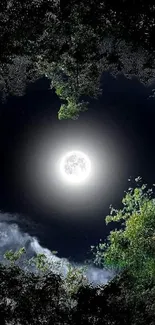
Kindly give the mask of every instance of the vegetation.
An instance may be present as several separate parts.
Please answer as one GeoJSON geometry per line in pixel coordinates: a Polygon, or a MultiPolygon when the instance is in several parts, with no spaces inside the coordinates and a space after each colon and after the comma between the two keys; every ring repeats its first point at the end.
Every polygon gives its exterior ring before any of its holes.
{"type": "MultiPolygon", "coordinates": [[[[58,114],[58,119],[78,119],[80,112],[87,110],[89,102],[83,100],[83,96],[98,98],[101,94],[100,78],[103,71],[108,70],[116,77],[119,72],[130,78],[134,75],[142,82],[147,85],[154,80],[155,22],[155,7],[152,0],[120,0],[116,2],[109,0],[82,0],[69,0],[66,5],[57,0],[2,0],[0,4],[0,85],[1,98],[4,104],[9,96],[24,96],[27,85],[43,76],[49,78],[51,85],[61,102],[58,114]]],[[[94,257],[93,262],[102,267],[115,269],[117,273],[116,277],[106,285],[94,288],[90,285],[84,276],[85,268],[77,269],[70,266],[66,278],[54,273],[52,269],[53,265],[48,262],[44,254],[40,254],[24,263],[34,265],[38,270],[38,274],[21,269],[16,263],[20,260],[26,251],[24,247],[20,248],[18,252],[7,251],[4,256],[9,262],[9,266],[0,264],[0,325],[12,324],[31,325],[47,324],[94,325],[155,325],[155,264],[154,260],[155,252],[155,206],[154,191],[147,188],[146,184],[139,185],[141,178],[136,178],[136,188],[129,188],[122,201],[123,207],[119,211],[111,207],[110,215],[106,217],[106,225],[110,222],[122,222],[120,230],[111,231],[107,241],[91,247],[94,257]]]]}
{"type": "MultiPolygon", "coordinates": [[[[88,266],[80,269],[70,266],[66,278],[53,272],[52,267],[52,262],[48,262],[44,254],[39,254],[28,261],[25,261],[26,264],[34,264],[38,270],[38,274],[29,271],[23,270],[16,264],[21,257],[26,252],[24,246],[15,253],[11,250],[6,252],[4,256],[10,263],[8,266],[0,264],[0,310],[1,324],[6,325],[9,321],[12,324],[64,324],[77,325],[81,324],[106,325],[154,325],[155,311],[155,280],[154,245],[155,223],[154,219],[155,207],[154,190],[148,188],[146,184],[141,184],[142,180],[139,177],[135,179],[136,185],[134,188],[129,188],[122,200],[123,208],[119,210],[110,207],[110,215],[106,217],[106,224],[113,221],[118,222],[123,221],[121,230],[111,231],[106,243],[99,243],[98,247],[92,246],[91,250],[95,256],[93,263],[109,269],[116,269],[117,275],[107,284],[94,287],[88,282],[84,274],[88,266]]],[[[52,254],[58,254],[54,250],[52,254]]]]}
{"type": "Polygon", "coordinates": [[[110,214],[106,218],[106,225],[110,222],[120,222],[122,221],[120,230],[111,231],[106,244],[101,242],[96,247],[92,245],[91,249],[95,257],[94,264],[115,268],[120,271],[127,270],[134,279],[134,287],[142,288],[149,284],[154,285],[155,283],[155,262],[154,258],[155,254],[155,202],[153,189],[147,189],[147,184],[140,185],[141,181],[141,177],[135,178],[136,186],[134,189],[130,187],[122,201],[123,207],[121,210],[114,209],[111,205],[110,210],[110,214]]]}
{"type": "Polygon", "coordinates": [[[0,83],[1,97],[5,103],[9,95],[21,96],[25,93],[27,84],[33,82],[42,76],[48,77],[51,81],[51,88],[54,88],[58,96],[65,101],[60,107],[58,114],[58,119],[63,119],[70,118],[77,119],[80,112],[86,110],[87,104],[81,100],[83,95],[97,98],[101,95],[100,78],[103,71],[108,70],[115,76],[121,72],[126,76],[130,78],[134,75],[138,77],[141,82],[148,84],[154,79],[154,57],[155,43],[154,41],[155,17],[154,13],[155,9],[153,2],[150,0],[147,3],[142,0],[135,1],[123,0],[119,0],[116,5],[113,1],[99,0],[95,1],[68,1],[66,5],[62,5],[58,0],[27,0],[23,2],[19,0],[2,0],[0,6],[0,45],[1,49],[0,58],[0,83]]]}

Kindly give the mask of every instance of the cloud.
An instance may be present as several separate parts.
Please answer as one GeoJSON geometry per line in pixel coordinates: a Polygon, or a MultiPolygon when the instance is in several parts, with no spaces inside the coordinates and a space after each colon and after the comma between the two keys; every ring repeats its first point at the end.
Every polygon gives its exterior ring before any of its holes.
{"type": "MultiPolygon", "coordinates": [[[[26,218],[20,215],[14,215],[7,213],[0,213],[0,262],[6,265],[9,263],[5,260],[3,255],[7,250],[11,250],[15,251],[24,246],[26,249],[26,254],[19,260],[18,265],[28,271],[37,272],[37,270],[34,266],[28,265],[23,264],[23,261],[29,259],[39,253],[44,253],[48,261],[52,262],[51,268],[53,272],[61,274],[65,277],[67,273],[68,268],[69,264],[73,267],[81,267],[85,265],[73,263],[64,258],[60,258],[51,253],[49,249],[41,246],[37,237],[31,235],[27,232],[22,229],[27,227],[35,228],[36,225],[26,217],[26,218]]],[[[92,286],[96,286],[102,284],[106,284],[109,280],[113,278],[115,274],[111,271],[106,270],[95,267],[92,265],[90,265],[87,270],[85,274],[89,282],[92,286]]]]}

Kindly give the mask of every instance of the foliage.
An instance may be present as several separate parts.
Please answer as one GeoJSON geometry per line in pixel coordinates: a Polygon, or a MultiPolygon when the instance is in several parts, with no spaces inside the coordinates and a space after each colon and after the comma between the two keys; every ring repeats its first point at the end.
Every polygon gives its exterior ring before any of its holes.
{"type": "MultiPolygon", "coordinates": [[[[154,303],[155,298],[154,255],[154,233],[155,225],[154,216],[155,202],[152,189],[148,189],[146,184],[141,184],[141,177],[135,179],[136,185],[135,189],[130,187],[122,200],[123,208],[118,210],[110,206],[110,214],[106,218],[106,223],[123,221],[122,225],[124,229],[112,231],[108,237],[109,243],[101,243],[97,246],[96,261],[95,262],[106,267],[113,267],[119,270],[118,274],[110,281],[105,285],[101,285],[94,288],[89,284],[83,272],[88,268],[74,268],[68,264],[68,272],[64,278],[52,271],[52,265],[56,270],[56,261],[52,262],[47,260],[44,254],[38,254],[27,262],[32,265],[35,264],[40,273],[39,274],[27,273],[15,265],[21,257],[26,252],[23,246],[15,253],[11,250],[5,253],[4,257],[11,262],[11,266],[8,267],[0,265],[0,308],[1,324],[4,325],[6,321],[14,325],[18,323],[24,325],[31,324],[55,324],[76,325],[83,324],[92,325],[97,325],[101,324],[106,325],[154,325],[155,312],[154,303]]],[[[54,250],[52,254],[58,254],[54,250]]]]}
{"type": "Polygon", "coordinates": [[[68,267],[67,277],[66,275],[64,282],[68,292],[71,298],[74,298],[76,295],[80,287],[84,285],[88,285],[88,282],[85,275],[84,276],[84,271],[86,271],[87,267],[88,266],[77,268],[73,268],[70,264],[68,267]]]}
{"type": "Polygon", "coordinates": [[[67,102],[69,103],[61,105],[60,110],[59,108],[58,116],[59,120],[66,119],[71,119],[75,120],[78,119],[79,115],[78,113],[81,111],[86,111],[87,109],[86,103],[79,103],[77,104],[74,99],[67,98],[67,102]]]}
{"type": "Polygon", "coordinates": [[[26,253],[26,251],[24,247],[21,248],[16,252],[15,253],[11,250],[5,252],[4,257],[5,258],[10,261],[14,264],[14,262],[18,260],[22,255],[24,253],[26,253]]]}
{"type": "Polygon", "coordinates": [[[118,222],[125,221],[121,224],[125,229],[111,231],[108,237],[108,243],[100,243],[96,247],[92,246],[91,249],[95,256],[94,263],[102,265],[106,267],[115,268],[121,271],[126,269],[129,270],[130,274],[134,276],[136,285],[141,285],[154,281],[155,283],[155,262],[154,258],[155,254],[155,200],[153,197],[153,189],[147,189],[147,184],[140,185],[141,178],[138,177],[135,181],[137,186],[134,189],[130,187],[122,201],[123,208],[119,210],[110,207],[110,214],[106,218],[106,225],[110,222],[118,222]]]}
{"type": "MultiPolygon", "coordinates": [[[[60,66],[54,63],[50,64],[49,63],[38,58],[37,66],[41,74],[46,72],[46,76],[51,80],[51,88],[55,88],[55,91],[61,100],[66,101],[61,106],[58,113],[58,119],[62,120],[63,119],[71,119],[76,120],[79,116],[79,112],[86,111],[89,103],[82,100],[80,98],[82,94],[88,94],[88,89],[85,93],[84,86],[82,82],[82,76],[78,75],[75,75],[75,70],[68,72],[66,66],[64,69],[63,64],[60,66]]],[[[86,87],[86,77],[83,73],[84,82],[86,87]]],[[[96,91],[92,91],[92,95],[96,96],[95,95],[96,91]]],[[[91,92],[89,89],[89,94],[91,94],[91,92]]],[[[91,87],[89,82],[90,89],[91,87]]]]}
{"type": "Polygon", "coordinates": [[[1,282],[0,291],[0,312],[4,320],[14,325],[18,323],[18,322],[23,325],[34,324],[59,324],[61,321],[69,318],[69,306],[66,305],[67,296],[62,286],[62,280],[58,275],[54,275],[50,273],[45,277],[33,274],[34,273],[26,273],[16,266],[7,267],[7,268],[1,265],[0,268],[0,278],[1,282]]]}
{"type": "Polygon", "coordinates": [[[106,285],[101,286],[94,288],[85,284],[81,286],[72,294],[72,298],[69,296],[62,280],[59,276],[50,272],[41,276],[31,273],[26,273],[16,266],[7,267],[0,264],[0,279],[1,283],[0,290],[0,316],[2,325],[9,323],[14,325],[18,323],[24,325],[51,324],[80,325],[78,324],[97,325],[101,324],[106,325],[112,324],[115,325],[153,325],[155,314],[154,304],[155,294],[155,286],[147,286],[137,300],[131,287],[131,276],[125,271],[116,277],[106,285]],[[73,299],[76,303],[73,304],[73,299]]]}
{"type": "Polygon", "coordinates": [[[65,103],[61,105],[60,110],[57,117],[61,119],[68,118],[78,119],[79,112],[84,110],[77,105],[81,103],[81,95],[89,96],[97,98],[102,93],[100,87],[100,78],[103,71],[108,70],[115,76],[122,71],[129,79],[134,75],[138,77],[140,81],[146,84],[151,82],[154,77],[154,50],[155,46],[154,39],[154,7],[151,0],[147,4],[143,1],[134,2],[120,0],[116,5],[111,1],[80,1],[74,0],[73,2],[69,1],[64,5],[56,0],[45,1],[41,0],[34,1],[27,0],[23,2],[18,1],[2,0],[0,6],[0,45],[1,49],[0,58],[0,91],[4,102],[9,95],[21,96],[25,94],[27,84],[36,80],[43,75],[48,77],[51,81],[51,87],[54,87],[59,98],[67,101],[67,96],[71,102],[74,96],[74,104],[65,103]],[[62,81],[65,75],[66,81],[62,81]]]}
{"type": "MultiPolygon", "coordinates": [[[[87,283],[86,277],[85,277],[84,273],[87,269],[87,266],[76,268],[78,267],[72,267],[69,263],[67,266],[68,270],[66,275],[65,277],[61,275],[64,279],[64,285],[67,292],[70,297],[76,293],[78,289],[82,284],[87,283]]],[[[24,261],[24,264],[31,265],[31,266],[35,265],[36,268],[39,272],[39,274],[47,274],[52,271],[58,273],[56,274],[60,274],[61,270],[62,267],[65,262],[61,263],[61,261],[48,261],[47,257],[42,253],[40,253],[36,255],[36,256],[24,261]]],[[[5,252],[4,257],[6,259],[11,262],[11,266],[15,266],[17,264],[15,264],[21,257],[26,251],[24,247],[22,247],[16,252],[11,251],[13,250],[7,251],[5,252]]],[[[53,251],[51,253],[56,256],[57,252],[58,251],[53,251]]]]}
{"type": "MultiPolygon", "coordinates": [[[[61,265],[61,261],[48,261],[44,254],[37,254],[36,256],[24,262],[26,263],[24,264],[35,265],[39,272],[38,277],[32,276],[32,273],[28,272],[23,276],[23,280],[22,289],[24,288],[24,281],[28,281],[30,286],[30,277],[33,277],[32,283],[32,287],[28,289],[27,294],[29,294],[29,304],[27,304],[26,308],[21,303],[20,309],[20,313],[17,306],[16,308],[17,316],[19,312],[19,314],[22,319],[23,324],[29,324],[29,316],[32,311],[34,318],[35,316],[35,320],[33,324],[37,324],[38,317],[42,319],[42,323],[44,321],[46,322],[48,317],[45,317],[45,321],[43,318],[42,310],[46,316],[45,310],[45,306],[47,310],[49,305],[54,303],[55,299],[58,305],[61,300],[61,305],[64,310],[64,316],[65,318],[66,308],[73,308],[76,304],[74,297],[78,290],[82,285],[87,283],[86,277],[84,276],[83,272],[86,271],[87,267],[75,268],[68,264],[68,271],[66,276],[59,275],[59,279],[61,279],[61,285],[59,289],[63,293],[65,298],[62,296],[57,295],[52,302],[48,300],[48,305],[47,302],[47,297],[45,305],[45,297],[44,294],[48,295],[47,294],[47,289],[51,291],[53,287],[53,282],[52,287],[49,281],[50,288],[48,289],[46,285],[48,279],[52,276],[51,280],[56,281],[57,285],[59,285],[57,281],[57,274],[60,274],[61,265]],[[35,278],[39,285],[38,289],[42,285],[41,293],[39,289],[39,291],[35,293],[35,289],[33,285],[36,285],[35,278]],[[43,303],[38,296],[39,301],[38,303],[35,297],[36,294],[42,295],[42,300],[44,297],[44,305],[43,303]],[[40,304],[42,303],[42,307],[39,307],[38,312],[34,312],[34,306],[39,303],[40,304]],[[23,311],[24,315],[21,313],[22,308],[25,308],[23,311]],[[29,308],[29,312],[27,315],[27,308],[29,308]],[[32,290],[31,294],[29,290],[32,290]],[[26,320],[24,317],[27,317],[26,320]],[[24,322],[24,321],[28,321],[25,323],[24,322]],[[32,300],[35,299],[35,301],[32,300]]],[[[11,264],[11,268],[16,271],[20,273],[19,268],[16,264],[21,257],[26,251],[24,247],[21,247],[16,253],[11,250],[5,252],[4,256],[11,264]]],[[[8,299],[15,299],[17,305],[18,307],[18,301],[21,301],[16,298],[16,295],[13,290],[13,294],[9,291],[7,291],[8,299]]],[[[56,311],[54,312],[54,316],[49,315],[50,321],[61,317],[61,307],[58,308],[60,315],[55,316],[56,311]]],[[[3,301],[2,307],[4,308],[3,312],[5,315],[5,301],[3,301]]],[[[13,317],[9,310],[9,316],[8,317],[6,311],[6,318],[13,317]]],[[[15,286],[20,286],[17,280],[15,282],[15,286]]],[[[52,251],[53,255],[57,254],[57,251],[52,251]]],[[[12,289],[16,291],[17,289],[16,287],[12,289]]],[[[67,312],[69,318],[69,309],[67,312]]],[[[53,299],[51,295],[51,299],[53,299]]],[[[24,299],[23,302],[25,304],[24,299]]]]}

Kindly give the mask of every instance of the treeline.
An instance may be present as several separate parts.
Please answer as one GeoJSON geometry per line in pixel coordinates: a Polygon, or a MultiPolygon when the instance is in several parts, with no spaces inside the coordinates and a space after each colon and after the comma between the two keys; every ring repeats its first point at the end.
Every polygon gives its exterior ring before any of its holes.
{"type": "Polygon", "coordinates": [[[13,266],[7,267],[1,264],[0,267],[0,324],[5,325],[9,324],[16,325],[42,325],[46,324],[51,325],[77,325],[81,324],[98,325],[154,325],[155,309],[154,311],[155,289],[155,285],[147,284],[140,293],[134,291],[133,278],[125,271],[111,281],[106,285],[94,288],[89,285],[80,286],[77,292],[71,296],[68,293],[60,276],[50,272],[48,274],[40,276],[33,273],[26,273],[17,266],[13,266]]]}

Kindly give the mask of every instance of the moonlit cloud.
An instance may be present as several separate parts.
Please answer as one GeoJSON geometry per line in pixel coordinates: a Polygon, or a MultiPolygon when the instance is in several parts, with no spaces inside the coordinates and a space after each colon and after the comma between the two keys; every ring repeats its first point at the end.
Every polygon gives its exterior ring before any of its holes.
{"type": "MultiPolygon", "coordinates": [[[[27,221],[24,217],[17,215],[13,215],[5,213],[0,213],[0,262],[6,265],[10,263],[5,260],[3,256],[6,250],[11,250],[15,251],[24,246],[26,249],[26,253],[22,259],[18,263],[22,268],[28,271],[34,272],[38,271],[33,266],[29,265],[30,266],[25,266],[22,261],[29,259],[39,253],[43,253],[47,258],[49,262],[53,261],[51,268],[54,273],[58,273],[63,276],[67,275],[68,265],[70,264],[74,267],[80,267],[84,265],[70,262],[65,258],[60,258],[52,254],[50,250],[40,245],[39,240],[36,236],[32,236],[27,232],[25,232],[21,229],[20,224],[25,224],[30,221],[27,221]]],[[[105,284],[114,277],[114,273],[109,271],[100,269],[92,265],[87,269],[86,275],[88,282],[94,286],[101,284],[105,284]]],[[[29,223],[29,227],[31,226],[29,223]]]]}

